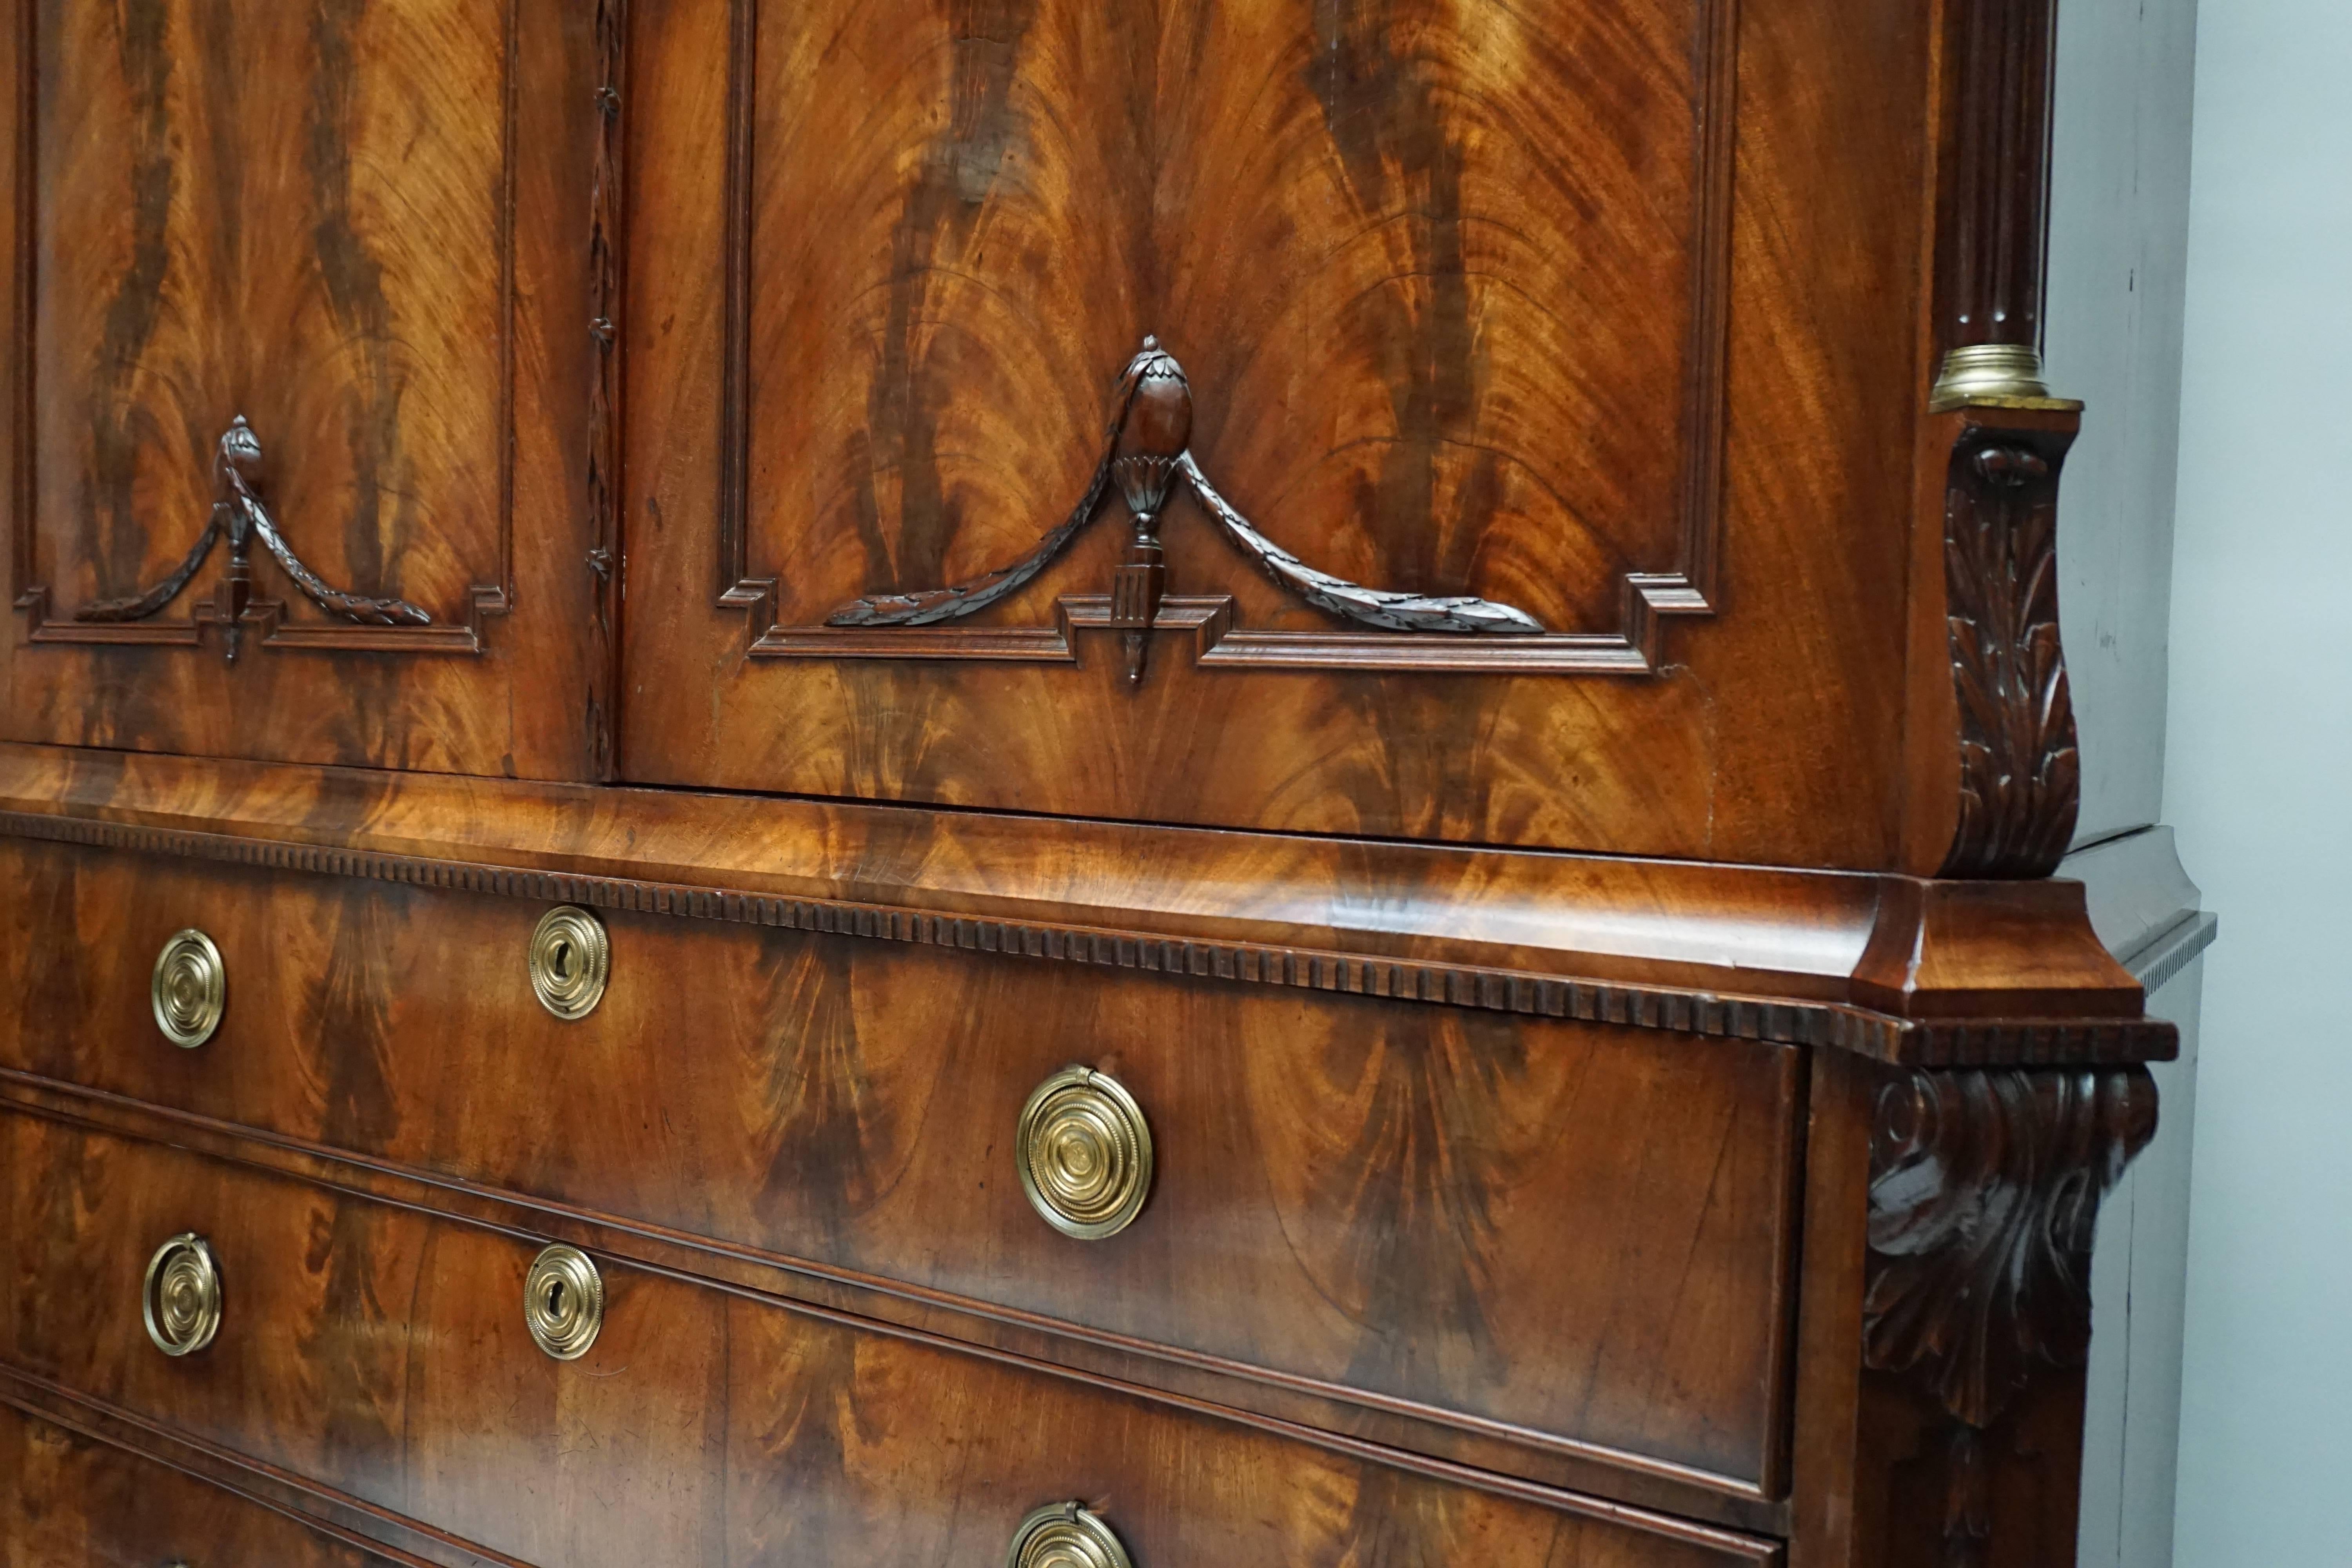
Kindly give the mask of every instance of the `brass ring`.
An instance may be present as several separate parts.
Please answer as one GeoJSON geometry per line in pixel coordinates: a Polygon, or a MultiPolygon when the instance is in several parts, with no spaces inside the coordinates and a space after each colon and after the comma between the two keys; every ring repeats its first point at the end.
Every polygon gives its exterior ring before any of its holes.
{"type": "Polygon", "coordinates": [[[1040,1507],[1024,1519],[1017,1529],[1006,1558],[1006,1568],[1132,1568],[1131,1560],[1115,1533],[1101,1518],[1075,1501],[1040,1507]]]}
{"type": "Polygon", "coordinates": [[[1053,1227],[1076,1239],[1105,1238],[1125,1229],[1143,1208],[1153,1179],[1153,1144],[1148,1123],[1136,1099],[1111,1076],[1074,1065],[1048,1078],[1030,1097],[1020,1116],[1015,1144],[1020,1181],[1033,1206],[1053,1227]]]}
{"type": "Polygon", "coordinates": [[[583,1018],[594,1010],[604,992],[610,970],[610,942],[604,923],[593,911],[566,904],[549,910],[538,923],[531,937],[528,958],[530,979],[540,1002],[556,1017],[569,1021],[583,1018]]]}
{"type": "Polygon", "coordinates": [[[575,1247],[559,1244],[548,1247],[536,1257],[527,1275],[524,1294],[525,1321],[533,1339],[549,1356],[563,1361],[577,1360],[592,1347],[600,1331],[604,1307],[604,1290],[601,1274],[592,1258],[575,1247]]]}
{"type": "Polygon", "coordinates": [[[167,1239],[152,1256],[142,1285],[142,1318],[151,1341],[168,1357],[183,1357],[205,1349],[214,1340],[222,1318],[222,1296],[219,1276],[212,1252],[205,1238],[190,1231],[167,1239]]]}
{"type": "Polygon", "coordinates": [[[217,947],[204,931],[191,928],[175,932],[164,944],[152,969],[150,997],[156,1024],[167,1038],[184,1049],[202,1046],[215,1033],[225,1010],[225,964],[217,947]]]}

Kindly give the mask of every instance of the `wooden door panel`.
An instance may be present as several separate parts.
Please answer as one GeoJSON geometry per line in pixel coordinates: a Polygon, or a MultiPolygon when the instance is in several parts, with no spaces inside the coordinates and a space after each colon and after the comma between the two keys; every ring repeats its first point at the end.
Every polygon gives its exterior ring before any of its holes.
{"type": "MultiPolygon", "coordinates": [[[[1619,633],[1622,574],[1679,570],[1684,515],[1712,527],[1712,496],[1686,497],[1676,422],[1686,404],[1709,430],[1719,416],[1718,320],[1696,335],[1722,220],[1704,196],[1728,176],[1705,95],[1719,29],[1708,0],[1553,0],[1526,8],[1473,0],[1110,9],[1059,0],[760,8],[746,156],[751,253],[745,359],[750,567],[776,576],[774,615],[825,653],[820,627],[845,601],[972,579],[1019,556],[1085,492],[1102,445],[1108,384],[1148,330],[1184,362],[1202,391],[1193,451],[1213,482],[1318,565],[1354,581],[1508,601],[1560,632],[1619,633]]],[[[1252,574],[1247,561],[1197,527],[1171,540],[1172,571],[1187,594],[1240,594],[1242,626],[1328,633],[1329,617],[1252,574]]],[[[1005,622],[1047,623],[1059,593],[1102,589],[1104,571],[1053,570],[1006,607],[1005,622]]],[[[1358,624],[1347,658],[1412,657],[1358,624]]]]}
{"type": "Polygon", "coordinates": [[[594,146],[592,30],[548,0],[334,0],[302,7],[245,0],[47,0],[18,13],[15,585],[23,637],[10,658],[13,732],[27,738],[297,759],[573,776],[593,749],[581,710],[594,600],[587,469],[589,165],[594,146]]]}
{"type": "Polygon", "coordinates": [[[1895,734],[1901,547],[1885,523],[1908,494],[1900,418],[1918,354],[1899,331],[1793,338],[1771,325],[1794,300],[1825,286],[1893,302],[1916,227],[1907,212],[1858,260],[1852,224],[1900,213],[1919,127],[1883,89],[1920,58],[1921,34],[1880,26],[1848,86],[1797,88],[1772,60],[1851,32],[1848,5],[1734,6],[1726,0],[1261,0],[1092,9],[1063,0],[915,0],[789,7],[745,0],[657,0],[639,11],[638,194],[665,221],[633,247],[626,773],[649,780],[1318,831],[1872,864],[1882,856],[1891,795],[1865,745],[1845,759],[1790,750],[1806,733],[1895,734]],[[1843,426],[1843,447],[1791,469],[1791,451],[1843,426]],[[1749,579],[1727,563],[1745,530],[1749,579]]]}

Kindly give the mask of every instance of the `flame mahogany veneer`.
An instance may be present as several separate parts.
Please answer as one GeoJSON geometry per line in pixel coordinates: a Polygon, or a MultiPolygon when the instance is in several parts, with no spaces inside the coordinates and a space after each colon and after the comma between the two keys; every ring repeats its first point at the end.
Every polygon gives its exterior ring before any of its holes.
{"type": "Polygon", "coordinates": [[[2081,763],[2056,609],[2058,489],[2082,413],[2039,380],[2053,0],[18,0],[0,28],[6,636],[0,670],[0,1563],[663,1564],[998,1562],[1041,1506],[1089,1510],[1145,1568],[1488,1563],[1499,1568],[2061,1568],[2073,1563],[2095,1221],[2158,1113],[2147,1066],[2176,1049],[2055,868],[2074,833],[2081,763]],[[1150,1128],[1150,1189],[1126,1228],[1089,1240],[1048,1226],[1018,1131],[1033,1091],[1073,1066],[1114,1079],[1150,1128]],[[184,1357],[150,1344],[140,1289],[158,1243],[194,1233],[221,1288],[218,1331],[184,1357]],[[594,911],[611,957],[558,1019],[533,932],[556,904],[594,911]],[[593,1342],[551,1337],[530,1278],[604,1304],[593,1342]],[[188,927],[167,1016],[198,1045],[170,1044],[150,1004],[156,953],[188,927]]]}

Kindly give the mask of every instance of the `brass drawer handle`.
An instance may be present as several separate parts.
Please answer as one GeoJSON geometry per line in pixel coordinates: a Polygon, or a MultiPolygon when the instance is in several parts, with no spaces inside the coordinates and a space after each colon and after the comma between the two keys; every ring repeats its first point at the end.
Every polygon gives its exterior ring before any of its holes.
{"type": "Polygon", "coordinates": [[[564,1361],[579,1359],[592,1347],[601,1329],[604,1305],[604,1287],[594,1261],[577,1248],[559,1244],[548,1247],[538,1255],[527,1275],[524,1295],[525,1320],[532,1338],[549,1356],[564,1361]]]}
{"type": "Polygon", "coordinates": [[[225,1011],[225,965],[218,948],[204,931],[191,928],[175,932],[164,944],[154,965],[151,984],[151,997],[155,1022],[167,1038],[183,1048],[194,1048],[205,1043],[215,1030],[225,1011]]]}
{"type": "Polygon", "coordinates": [[[1053,1226],[1069,1237],[1091,1240],[1113,1236],[1130,1225],[1146,1203],[1153,1175],[1153,1145],[1149,1125],[1135,1097],[1108,1074],[1074,1065],[1050,1077],[1031,1095],[1021,1114],[1015,1141],[1020,1179],[1033,1207],[1053,1226]]]}
{"type": "Polygon", "coordinates": [[[532,934],[528,957],[530,979],[539,1000],[553,1016],[569,1021],[583,1018],[596,1008],[605,989],[610,969],[610,942],[602,920],[590,910],[566,904],[551,910],[541,918],[532,934]]]}
{"type": "Polygon", "coordinates": [[[1100,1517],[1075,1501],[1043,1506],[1024,1518],[1008,1552],[1005,1568],[1132,1568],[1132,1562],[1115,1533],[1100,1517]]]}
{"type": "Polygon", "coordinates": [[[192,1232],[175,1236],[160,1246],[151,1258],[142,1285],[142,1318],[151,1341],[167,1356],[183,1357],[203,1350],[213,1341],[222,1319],[222,1287],[213,1254],[205,1239],[192,1232]]]}

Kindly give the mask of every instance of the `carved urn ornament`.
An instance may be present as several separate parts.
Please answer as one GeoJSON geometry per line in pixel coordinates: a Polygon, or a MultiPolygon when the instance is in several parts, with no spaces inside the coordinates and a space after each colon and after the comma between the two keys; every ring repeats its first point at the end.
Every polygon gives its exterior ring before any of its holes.
{"type": "Polygon", "coordinates": [[[243,416],[237,416],[220,437],[214,464],[216,499],[203,530],[180,565],[163,580],[135,595],[85,604],[74,612],[76,620],[90,623],[138,621],[154,616],[176,598],[205,563],[218,536],[228,535],[230,556],[223,594],[214,602],[211,617],[223,630],[226,659],[236,660],[245,613],[253,604],[250,550],[256,540],[308,598],[330,614],[353,623],[387,626],[431,625],[429,613],[398,597],[372,597],[336,588],[322,580],[296,556],[254,488],[262,453],[257,437],[243,416]]]}
{"type": "Polygon", "coordinates": [[[1114,580],[1110,625],[1121,632],[1126,672],[1131,685],[1141,680],[1147,639],[1166,594],[1165,563],[1158,530],[1171,487],[1179,478],[1227,538],[1279,586],[1322,611],[1346,620],[1392,631],[1538,636],[1547,627],[1522,609],[1471,596],[1430,595],[1367,587],[1315,569],[1263,534],[1210,483],[1189,447],[1193,418],[1191,388],[1181,366],[1150,334],[1118,379],[1102,454],[1088,489],[1068,516],[1020,561],[948,587],[860,597],[833,610],[825,624],[835,626],[923,626],[968,616],[1001,601],[1039,575],[1095,516],[1115,481],[1134,521],[1133,540],[1114,580]]]}

